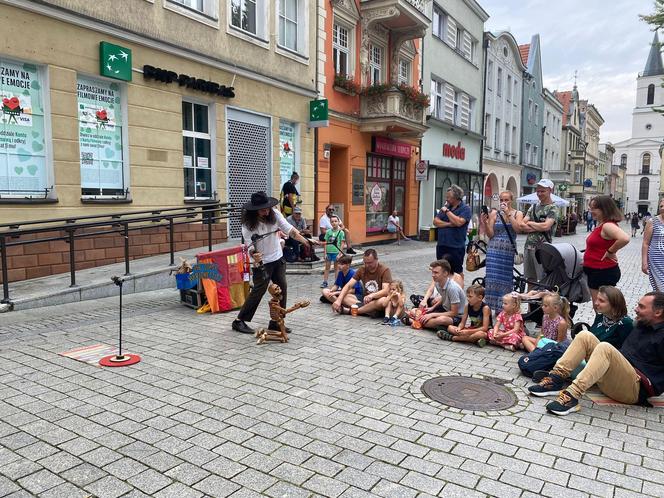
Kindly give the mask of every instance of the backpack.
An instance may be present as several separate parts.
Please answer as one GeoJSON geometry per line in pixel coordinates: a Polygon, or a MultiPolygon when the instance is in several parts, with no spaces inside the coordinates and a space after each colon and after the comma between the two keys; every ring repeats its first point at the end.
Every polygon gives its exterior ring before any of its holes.
{"type": "Polygon", "coordinates": [[[518,365],[524,376],[531,377],[535,371],[540,370],[550,371],[554,366],[558,359],[560,359],[568,347],[570,342],[566,342],[560,343],[553,342],[545,344],[542,348],[538,348],[527,354],[522,356],[518,361],[518,365]]]}

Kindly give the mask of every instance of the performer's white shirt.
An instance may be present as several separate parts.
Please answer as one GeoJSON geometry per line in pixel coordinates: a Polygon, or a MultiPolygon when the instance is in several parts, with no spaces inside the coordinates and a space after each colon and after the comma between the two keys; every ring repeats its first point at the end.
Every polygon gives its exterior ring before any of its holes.
{"type": "MultiPolygon", "coordinates": [[[[254,230],[250,230],[244,225],[241,226],[246,247],[250,245],[252,241],[251,237],[255,234],[262,235],[279,229],[288,236],[294,228],[277,209],[272,208],[277,220],[275,224],[267,224],[264,222],[259,222],[257,226],[254,230]]],[[[279,233],[275,232],[257,241],[254,246],[255,250],[263,254],[263,263],[270,263],[279,260],[283,255],[279,233]]]]}

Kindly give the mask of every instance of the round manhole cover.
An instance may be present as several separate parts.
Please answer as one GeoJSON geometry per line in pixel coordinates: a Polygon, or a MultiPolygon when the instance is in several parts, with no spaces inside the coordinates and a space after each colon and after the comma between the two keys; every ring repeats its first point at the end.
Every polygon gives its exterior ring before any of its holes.
{"type": "Polygon", "coordinates": [[[451,407],[464,410],[485,411],[494,411],[507,409],[517,404],[518,400],[515,394],[508,388],[487,380],[457,376],[443,376],[427,380],[421,387],[422,392],[431,399],[451,407]]]}

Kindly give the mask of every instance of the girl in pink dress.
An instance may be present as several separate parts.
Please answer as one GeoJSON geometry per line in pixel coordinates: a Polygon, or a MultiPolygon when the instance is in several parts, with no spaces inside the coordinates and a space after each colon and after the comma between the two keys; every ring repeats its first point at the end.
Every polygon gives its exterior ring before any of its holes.
{"type": "Polygon", "coordinates": [[[496,324],[488,333],[489,343],[500,346],[508,350],[513,351],[522,346],[522,340],[525,334],[523,316],[520,314],[521,300],[517,293],[514,292],[509,294],[504,295],[502,299],[503,303],[503,311],[501,311],[496,319],[496,324]]]}

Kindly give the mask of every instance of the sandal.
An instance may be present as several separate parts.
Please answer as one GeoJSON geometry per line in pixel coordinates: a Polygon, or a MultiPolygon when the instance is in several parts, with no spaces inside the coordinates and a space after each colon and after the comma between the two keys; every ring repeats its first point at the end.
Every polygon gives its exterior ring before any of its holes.
{"type": "Polygon", "coordinates": [[[446,330],[445,329],[441,329],[437,331],[437,336],[442,340],[452,341],[454,336],[446,330]]]}

